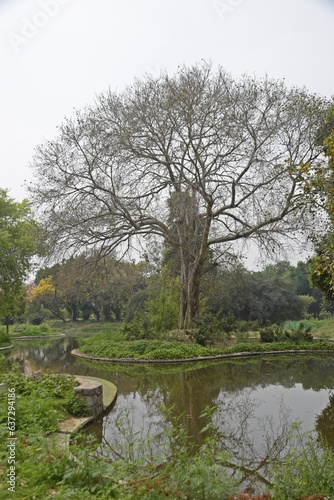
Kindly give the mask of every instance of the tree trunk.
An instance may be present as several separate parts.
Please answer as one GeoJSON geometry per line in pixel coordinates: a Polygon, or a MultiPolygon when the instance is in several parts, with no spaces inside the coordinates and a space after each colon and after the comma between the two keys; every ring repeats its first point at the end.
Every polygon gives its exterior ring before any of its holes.
{"type": "Polygon", "coordinates": [[[201,218],[196,192],[193,188],[187,191],[177,193],[176,202],[172,208],[176,214],[178,221],[177,229],[180,260],[181,282],[180,312],[179,321],[179,329],[193,328],[199,315],[200,309],[200,282],[207,259],[208,253],[208,239],[211,223],[211,203],[208,204],[206,218],[201,218]]]}
{"type": "Polygon", "coordinates": [[[8,337],[9,334],[9,326],[10,322],[9,317],[6,317],[6,333],[8,337]]]}
{"type": "Polygon", "coordinates": [[[68,306],[69,311],[71,315],[71,319],[74,323],[75,322],[78,320],[79,311],[78,310],[78,305],[75,301],[68,306]]]}
{"type": "Polygon", "coordinates": [[[181,265],[181,288],[180,305],[179,328],[184,329],[193,328],[196,321],[199,315],[200,303],[200,270],[201,272],[200,266],[193,266],[181,265]]]}
{"type": "Polygon", "coordinates": [[[112,321],[112,312],[110,303],[105,303],[103,306],[103,317],[105,321],[112,321]]]}

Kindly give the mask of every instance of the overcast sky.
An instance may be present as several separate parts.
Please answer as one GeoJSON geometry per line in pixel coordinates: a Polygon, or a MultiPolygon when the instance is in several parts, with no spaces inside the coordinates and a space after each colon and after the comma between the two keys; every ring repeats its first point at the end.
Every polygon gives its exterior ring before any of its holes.
{"type": "Polygon", "coordinates": [[[34,148],[45,138],[52,139],[64,118],[72,115],[73,111],[93,102],[96,94],[107,89],[120,90],[145,73],[158,74],[163,69],[173,73],[179,64],[190,64],[205,59],[222,66],[236,77],[243,73],[261,77],[266,74],[276,79],[285,79],[288,86],[297,85],[328,97],[334,94],[334,67],[333,60],[334,38],[334,0],[96,0],[0,0],[0,52],[1,62],[0,85],[1,107],[0,119],[1,157],[1,187],[8,189],[11,196],[18,201],[27,196],[23,183],[31,178],[31,171],[28,167],[34,148]]]}

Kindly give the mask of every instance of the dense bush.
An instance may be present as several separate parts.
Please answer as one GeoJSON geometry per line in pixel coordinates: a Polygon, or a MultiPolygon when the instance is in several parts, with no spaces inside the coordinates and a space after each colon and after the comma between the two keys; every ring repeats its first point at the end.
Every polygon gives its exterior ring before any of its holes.
{"type": "Polygon", "coordinates": [[[5,317],[4,319],[3,317],[1,321],[2,325],[13,325],[15,322],[15,318],[13,317],[5,317]]]}
{"type": "Polygon", "coordinates": [[[0,329],[0,346],[10,344],[10,338],[9,333],[8,335],[4,329],[0,329]]]}
{"type": "Polygon", "coordinates": [[[194,331],[192,335],[195,341],[200,345],[205,346],[209,344],[213,344],[215,342],[226,342],[226,340],[230,338],[232,332],[236,327],[236,322],[232,316],[228,316],[220,317],[211,313],[207,312],[197,320],[197,327],[194,331]]]}
{"type": "Polygon", "coordinates": [[[135,315],[132,321],[124,323],[121,329],[121,332],[125,339],[129,341],[145,339],[150,340],[148,339],[153,339],[157,337],[157,334],[153,330],[150,324],[147,314],[142,312],[135,315]]]}
{"type": "Polygon", "coordinates": [[[33,325],[41,325],[45,320],[45,316],[40,314],[34,314],[36,315],[31,315],[29,318],[30,323],[33,325]]]}
{"type": "Polygon", "coordinates": [[[276,325],[270,325],[272,326],[267,326],[264,328],[260,330],[260,341],[264,343],[279,342],[283,341],[285,338],[285,333],[283,329],[276,325]]]}
{"type": "Polygon", "coordinates": [[[305,328],[302,322],[296,329],[286,330],[281,327],[274,325],[268,326],[260,330],[260,338],[261,342],[266,343],[278,342],[289,341],[297,343],[302,342],[310,342],[314,339],[311,333],[312,327],[305,328]]]}

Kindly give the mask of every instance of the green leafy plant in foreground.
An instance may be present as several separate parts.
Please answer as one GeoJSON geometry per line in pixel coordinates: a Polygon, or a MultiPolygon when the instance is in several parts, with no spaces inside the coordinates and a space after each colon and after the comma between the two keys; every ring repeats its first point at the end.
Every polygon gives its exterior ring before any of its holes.
{"type": "Polygon", "coordinates": [[[334,499],[334,453],[325,446],[320,449],[312,435],[303,435],[303,445],[301,449],[296,449],[289,455],[285,461],[276,467],[273,479],[272,495],[274,500],[287,500],[312,498],[311,494],[317,499],[334,499]]]}
{"type": "MultiPolygon", "coordinates": [[[[56,431],[60,421],[64,420],[68,415],[84,416],[90,413],[84,401],[79,399],[74,393],[74,387],[78,384],[72,376],[49,373],[37,373],[29,377],[18,371],[11,371],[1,376],[1,380],[6,382],[8,386],[15,389],[16,397],[16,426],[18,431],[23,431],[27,434],[33,434],[37,432],[43,432],[46,434],[56,431]]],[[[0,396],[4,404],[6,394],[2,393],[0,396]]],[[[2,415],[0,422],[5,422],[7,415],[2,415]]]]}

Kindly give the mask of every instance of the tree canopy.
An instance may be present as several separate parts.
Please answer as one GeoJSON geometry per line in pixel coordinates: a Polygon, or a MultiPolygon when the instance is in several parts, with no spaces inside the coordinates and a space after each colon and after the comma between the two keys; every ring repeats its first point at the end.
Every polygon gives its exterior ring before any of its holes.
{"type": "Polygon", "coordinates": [[[19,203],[10,198],[6,190],[0,188],[0,317],[8,317],[15,313],[15,309],[20,301],[23,285],[29,271],[32,257],[36,252],[38,239],[38,227],[36,223],[33,219],[29,204],[26,199],[19,203]]]}
{"type": "Polygon", "coordinates": [[[188,68],[181,66],[173,77],[163,73],[159,78],[146,77],[120,93],[106,92],[98,97],[96,103],[62,125],[57,139],[43,144],[38,148],[32,164],[35,175],[30,191],[48,235],[49,246],[53,251],[79,253],[88,248],[106,255],[118,247],[123,251],[153,237],[160,238],[179,255],[181,282],[180,317],[180,328],[188,327],[198,315],[201,278],[212,266],[212,252],[216,248],[216,257],[229,250],[232,243],[251,238],[270,250],[282,244],[281,236],[294,234],[306,226],[306,216],[304,183],[312,168],[316,168],[321,150],[315,140],[327,106],[324,100],[298,88],[287,89],[283,82],[245,77],[235,80],[220,67],[216,72],[206,63],[188,68]]]}
{"type": "Polygon", "coordinates": [[[316,251],[314,257],[310,259],[308,263],[309,273],[312,284],[321,290],[329,301],[334,302],[334,104],[328,110],[324,124],[319,133],[319,137],[322,141],[327,163],[320,171],[318,177],[312,182],[312,187],[317,196],[319,205],[324,208],[327,214],[328,218],[325,228],[328,232],[318,231],[315,236],[316,244],[316,251]]]}

